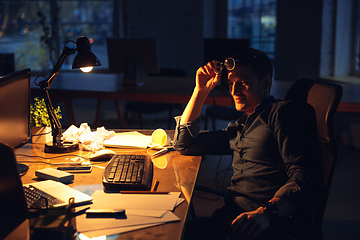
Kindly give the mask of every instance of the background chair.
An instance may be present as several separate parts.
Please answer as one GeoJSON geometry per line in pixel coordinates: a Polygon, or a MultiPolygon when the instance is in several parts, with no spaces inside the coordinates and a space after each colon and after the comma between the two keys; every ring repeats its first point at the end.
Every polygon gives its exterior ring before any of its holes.
{"type": "MultiPolygon", "coordinates": [[[[309,103],[314,108],[316,115],[319,140],[320,140],[323,162],[324,188],[325,190],[322,195],[319,204],[319,208],[313,210],[312,215],[312,224],[316,230],[314,239],[323,239],[322,228],[322,224],[327,201],[334,172],[337,160],[337,150],[335,134],[333,125],[335,112],[340,102],[342,95],[342,87],[339,85],[334,83],[319,81],[304,78],[295,82],[290,88],[285,96],[285,100],[301,101],[309,103]]],[[[225,197],[227,194],[222,191],[204,186],[196,185],[194,189],[204,191],[225,197]]],[[[196,217],[194,207],[191,210],[194,218],[196,217]]]]}

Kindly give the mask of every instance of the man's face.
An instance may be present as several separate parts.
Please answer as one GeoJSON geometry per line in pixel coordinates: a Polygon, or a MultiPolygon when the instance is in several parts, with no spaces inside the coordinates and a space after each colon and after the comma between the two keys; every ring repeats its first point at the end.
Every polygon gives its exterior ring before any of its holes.
{"type": "Polygon", "coordinates": [[[249,116],[253,112],[256,106],[266,98],[269,96],[269,87],[265,84],[267,84],[269,80],[271,85],[271,78],[266,77],[260,81],[253,73],[253,66],[245,66],[238,64],[233,71],[229,71],[228,75],[229,87],[230,92],[234,100],[236,109],[240,111],[246,112],[249,116]]]}

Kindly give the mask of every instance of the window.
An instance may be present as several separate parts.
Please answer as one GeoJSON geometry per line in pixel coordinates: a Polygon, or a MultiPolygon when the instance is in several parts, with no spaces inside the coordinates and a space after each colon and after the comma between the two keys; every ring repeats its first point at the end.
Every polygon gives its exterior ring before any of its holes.
{"type": "Polygon", "coordinates": [[[276,18],[276,0],[228,0],[228,38],[249,38],[251,47],[261,50],[268,54],[271,59],[274,59],[275,47],[276,18]]]}
{"type": "Polygon", "coordinates": [[[360,5],[356,0],[354,8],[355,7],[356,10],[355,13],[355,32],[353,33],[355,37],[355,45],[354,68],[355,69],[354,72],[356,76],[360,76],[360,5]]]}
{"type": "MultiPolygon", "coordinates": [[[[113,22],[114,0],[90,1],[92,0],[66,1],[56,0],[33,1],[19,1],[9,0],[0,2],[0,53],[14,53],[15,57],[15,69],[18,70],[30,67],[34,71],[45,71],[51,69],[56,62],[64,46],[65,42],[69,40],[76,41],[78,36],[85,36],[90,39],[92,50],[100,60],[102,64],[101,68],[108,68],[107,59],[106,38],[113,36],[113,22]]],[[[71,57],[68,58],[61,69],[70,69],[72,61],[71,57]]],[[[70,47],[75,46],[69,44],[70,47]]]]}

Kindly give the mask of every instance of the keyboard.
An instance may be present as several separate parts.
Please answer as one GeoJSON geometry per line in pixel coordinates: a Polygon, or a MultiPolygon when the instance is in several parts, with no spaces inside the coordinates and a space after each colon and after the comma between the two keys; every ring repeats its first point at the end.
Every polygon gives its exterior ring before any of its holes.
{"type": "Polygon", "coordinates": [[[30,185],[31,186],[25,187],[27,186],[23,186],[24,191],[28,207],[29,208],[47,208],[51,206],[53,206],[57,204],[65,203],[64,201],[54,197],[48,194],[37,188],[30,185]]]}
{"type": "Polygon", "coordinates": [[[138,154],[116,154],[110,160],[105,168],[103,175],[103,184],[106,190],[132,190],[134,191],[139,190],[145,191],[150,190],[151,185],[153,176],[153,164],[149,156],[138,154]]]}

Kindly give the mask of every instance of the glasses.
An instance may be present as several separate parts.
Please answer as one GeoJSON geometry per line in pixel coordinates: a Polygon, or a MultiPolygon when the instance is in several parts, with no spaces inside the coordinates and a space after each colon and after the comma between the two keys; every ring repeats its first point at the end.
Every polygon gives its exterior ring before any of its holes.
{"type": "Polygon", "coordinates": [[[224,66],[225,66],[228,71],[232,71],[235,67],[235,62],[239,60],[236,60],[230,57],[231,58],[226,58],[224,62],[224,63],[217,61],[215,61],[214,66],[214,71],[216,74],[220,74],[224,66]]]}
{"type": "Polygon", "coordinates": [[[254,61],[258,62],[259,60],[259,58],[255,55],[253,56],[247,57],[240,59],[235,59],[231,57],[225,59],[224,63],[223,63],[216,61],[215,60],[214,67],[214,71],[216,74],[220,74],[224,66],[225,66],[228,71],[230,71],[234,70],[235,66],[235,63],[238,61],[242,61],[240,62],[247,61],[254,61]]]}

